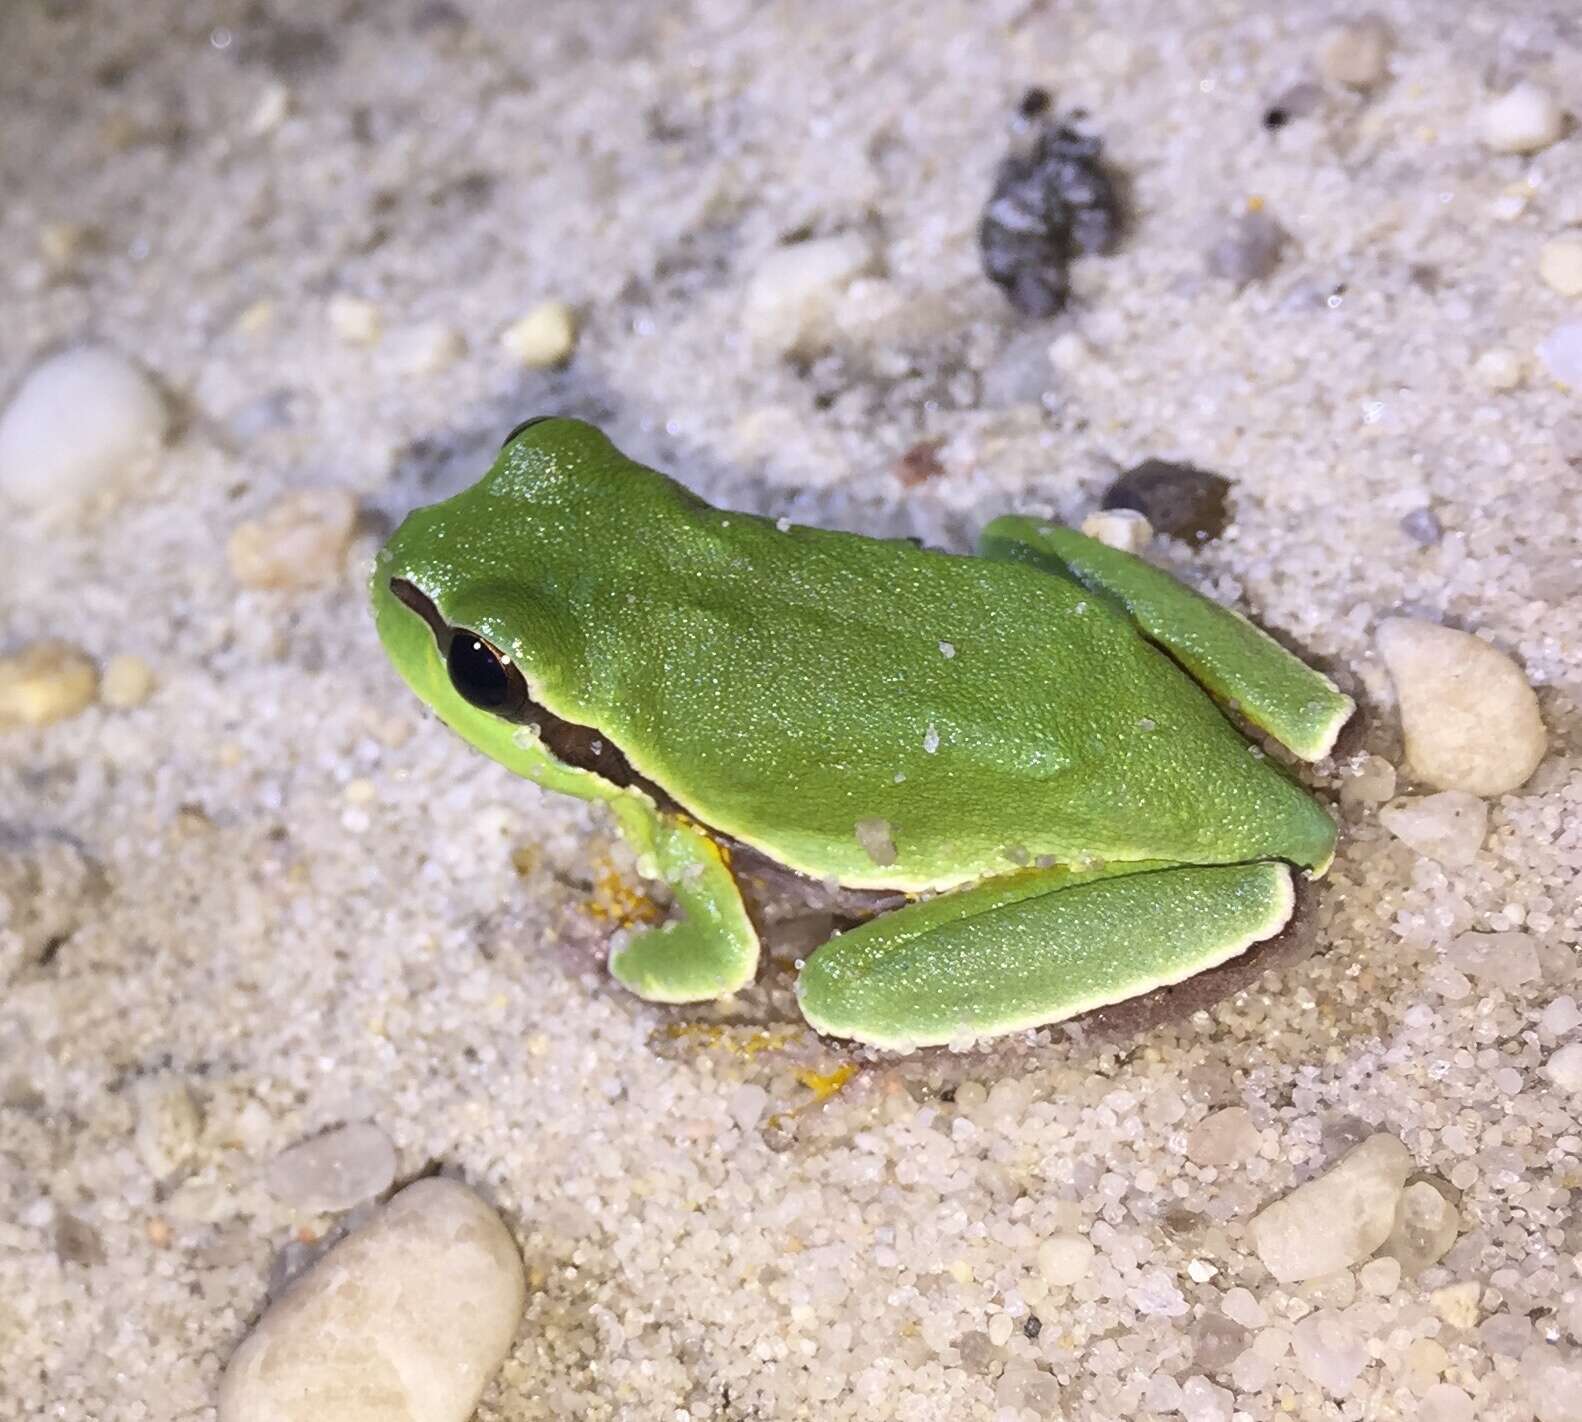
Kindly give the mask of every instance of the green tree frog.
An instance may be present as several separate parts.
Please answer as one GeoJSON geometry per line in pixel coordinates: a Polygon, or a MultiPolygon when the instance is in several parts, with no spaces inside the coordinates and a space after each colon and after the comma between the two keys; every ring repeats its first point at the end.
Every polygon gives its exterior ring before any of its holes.
{"type": "Polygon", "coordinates": [[[1309,761],[1324,757],[1355,706],[1335,686],[1248,622],[1135,557],[1036,518],[998,517],[984,529],[977,558],[722,510],[621,454],[597,428],[550,416],[517,427],[480,483],[409,515],[377,556],[371,586],[378,633],[398,672],[444,722],[483,752],[546,788],[606,804],[637,851],[640,871],[672,889],[669,921],[613,940],[610,971],[641,998],[672,1003],[713,999],[743,988],[757,970],[760,940],[731,868],[742,845],[798,874],[845,888],[891,891],[902,905],[834,936],[808,957],[796,986],[802,1012],[817,1031],[899,1050],[1031,1029],[1177,981],[1229,959],[1282,929],[1294,908],[1293,870],[1321,876],[1332,860],[1336,829],[1325,809],[1233,726],[1223,706],[1309,761]]]}

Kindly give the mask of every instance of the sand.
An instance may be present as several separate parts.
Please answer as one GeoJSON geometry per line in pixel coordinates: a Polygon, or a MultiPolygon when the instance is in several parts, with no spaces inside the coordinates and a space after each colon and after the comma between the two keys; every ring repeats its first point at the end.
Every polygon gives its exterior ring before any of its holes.
{"type": "Polygon", "coordinates": [[[0,652],[61,638],[99,662],[141,657],[153,691],[0,739],[4,892],[36,917],[0,962],[0,1418],[210,1419],[221,1368],[270,1295],[349,1219],[297,1213],[266,1186],[271,1161],[323,1127],[372,1121],[395,1142],[399,1183],[435,1170],[467,1180],[499,1208],[524,1253],[530,1298],[517,1345],[480,1404],[480,1419],[967,1419],[1582,1418],[1578,1098],[1543,1064],[1576,1033],[1582,652],[1576,533],[1582,407],[1533,354],[1580,306],[1540,277],[1539,251],[1582,219],[1582,134],[1529,155],[1493,153],[1479,139],[1480,106],[1524,77],[1582,110],[1582,37],[1569,4],[1388,2],[1389,75],[1367,90],[1320,78],[1328,4],[789,4],[234,6],[47,2],[0,11],[0,392],[57,348],[92,339],[138,361],[167,392],[178,420],[158,459],[112,497],[0,519],[0,652]],[[1528,785],[1491,801],[1487,841],[1469,866],[1441,869],[1380,826],[1376,799],[1349,797],[1335,870],[1312,897],[1305,941],[1234,997],[1180,1003],[1152,1027],[1063,1026],[974,1050],[888,1059],[815,1038],[795,1018],[787,962],[731,1007],[646,1007],[607,980],[600,954],[632,875],[603,815],[510,778],[428,719],[380,655],[362,594],[367,563],[393,518],[474,478],[512,424],[550,410],[599,419],[625,447],[728,506],[963,548],[985,518],[1011,508],[1080,521],[1118,470],[1148,457],[1185,459],[1233,480],[1231,528],[1197,551],[1159,543],[1154,555],[1309,651],[1364,700],[1358,731],[1314,783],[1331,798],[1363,753],[1402,767],[1399,721],[1372,635],[1385,616],[1421,616],[1479,632],[1516,659],[1538,691],[1552,749],[1528,785]],[[1027,86],[1086,112],[1129,191],[1132,219],[1114,254],[1080,262],[1065,315],[1023,319],[979,272],[974,228],[1027,86]],[[1248,1242],[1252,1215],[1375,1131],[1395,1135],[1461,1214],[1456,1245],[1415,1277],[1367,1269],[1278,1285],[1248,1242]],[[350,493],[359,519],[300,588],[239,584],[226,540],[293,490],[350,493]],[[838,287],[785,344],[760,275],[791,238],[841,241],[838,287]],[[1272,271],[1242,287],[1207,270],[1207,255],[1251,208],[1291,234],[1272,271]],[[567,303],[579,325],[569,362],[538,370],[501,337],[547,300],[567,303]],[[1532,972],[1466,972],[1465,932],[1522,934],[1532,972]],[[896,463],[922,439],[940,439],[934,477],[903,481],[896,463]],[[1227,1154],[1205,1117],[1241,1108],[1227,1154]]]}

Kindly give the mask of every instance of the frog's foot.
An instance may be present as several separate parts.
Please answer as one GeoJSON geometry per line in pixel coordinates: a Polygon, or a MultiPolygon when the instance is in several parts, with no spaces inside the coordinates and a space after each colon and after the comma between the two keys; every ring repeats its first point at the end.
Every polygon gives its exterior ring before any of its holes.
{"type": "Polygon", "coordinates": [[[898,1050],[986,1038],[1045,1025],[1173,983],[1225,962],[1284,928],[1295,906],[1290,870],[1279,862],[1224,866],[1117,865],[1089,875],[1061,869],[1031,871],[938,896],[874,920],[825,944],[812,955],[797,987],[803,1014],[819,1032],[898,1050]]]}
{"type": "Polygon", "coordinates": [[[1303,759],[1315,762],[1329,753],[1341,728],[1356,709],[1352,699],[1242,616],[1192,590],[1168,574],[1127,553],[1109,547],[1074,530],[1021,516],[995,518],[984,530],[979,543],[983,556],[1027,563],[1073,580],[1124,607],[1146,637],[1176,659],[1208,692],[1303,759]]]}
{"type": "Polygon", "coordinates": [[[675,897],[671,919],[660,926],[623,936],[611,950],[609,964],[612,974],[631,991],[649,1001],[671,1003],[708,1001],[734,993],[754,979],[759,957],[759,940],[723,851],[699,828],[672,815],[657,813],[634,797],[613,805],[627,835],[652,874],[668,883],[675,897]]]}

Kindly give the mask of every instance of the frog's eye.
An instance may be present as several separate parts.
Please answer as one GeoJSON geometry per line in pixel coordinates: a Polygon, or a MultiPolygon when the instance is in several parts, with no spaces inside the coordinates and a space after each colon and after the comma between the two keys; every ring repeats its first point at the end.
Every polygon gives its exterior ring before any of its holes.
{"type": "Polygon", "coordinates": [[[514,427],[502,442],[501,449],[507,447],[521,434],[526,430],[553,417],[554,416],[536,416],[523,421],[514,427]]]}
{"type": "Polygon", "coordinates": [[[505,718],[510,718],[520,713],[530,702],[526,681],[519,669],[499,650],[479,635],[458,627],[452,635],[446,659],[449,677],[456,692],[472,706],[505,718]]]}

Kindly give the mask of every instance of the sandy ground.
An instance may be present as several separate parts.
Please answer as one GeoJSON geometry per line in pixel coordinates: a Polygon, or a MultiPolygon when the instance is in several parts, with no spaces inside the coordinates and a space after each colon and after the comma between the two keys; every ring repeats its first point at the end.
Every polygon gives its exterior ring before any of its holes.
{"type": "Polygon", "coordinates": [[[1571,1418],[1582,1394],[1578,1110],[1542,1073],[1579,977],[1577,470],[1579,404],[1532,362],[1536,342],[1579,307],[1538,278],[1538,248],[1582,215],[1582,137],[1526,158],[1486,152],[1471,119],[1489,95],[1528,75],[1582,106],[1582,29],[1570,4],[1390,2],[1391,76],[1372,93],[1301,88],[1277,132],[1262,115],[1315,73],[1328,4],[1147,3],[516,5],[490,0],[250,6],[14,0],[0,11],[0,390],[58,346],[94,338],[137,358],[171,394],[181,421],[152,474],[107,508],[0,522],[1,651],[50,635],[154,668],[153,697],[0,739],[0,813],[8,852],[42,867],[64,921],[46,951],[12,960],[0,1007],[0,1418],[207,1419],[221,1366],[270,1293],[339,1222],[295,1213],[264,1187],[272,1158],[338,1121],[375,1121],[398,1146],[401,1180],[440,1167],[496,1202],[520,1243],[533,1286],[519,1341],[480,1406],[483,1419],[984,1419],[1571,1418]],[[1400,610],[1483,632],[1539,686],[1552,751],[1528,787],[1492,802],[1489,840],[1471,867],[1447,871],[1390,837],[1364,799],[1347,804],[1341,856],[1312,909],[1312,952],[1205,1010],[1129,1035],[1060,1028],[983,1051],[876,1060],[812,1038],[789,1011],[784,966],[734,1010],[660,1011],[615,990],[598,965],[619,851],[602,816],[513,780],[428,720],[381,657],[361,592],[366,563],[391,518],[474,477],[511,424],[549,408],[597,417],[629,448],[725,504],[962,547],[983,518],[1009,507],[1080,518],[1118,468],[1150,456],[1186,458],[1234,480],[1234,526],[1199,552],[1158,551],[1334,666],[1368,703],[1356,747],[1400,764],[1399,728],[1372,630],[1400,610]],[[1129,186],[1134,220],[1117,253],[1079,266],[1073,308],[1051,322],[1020,319],[978,270],[973,230],[1027,85],[1087,111],[1129,186]],[[1247,1245],[1247,1219],[1372,1130],[1390,1130],[1458,1198],[1463,1233],[1443,1261],[1382,1293],[1342,1275],[1281,1287],[1247,1245]],[[238,587],[225,538],[292,488],[352,492],[364,513],[343,569],[297,593],[238,587]],[[743,335],[753,277],[787,237],[858,232],[876,261],[796,360],[743,335]],[[1204,272],[1204,252],[1253,201],[1292,234],[1278,267],[1243,290],[1204,272]],[[570,302],[582,326],[569,366],[527,371],[500,343],[504,329],[546,298],[570,302]],[[1466,929],[1529,933],[1541,970],[1524,982],[1468,979],[1443,958],[1466,929]],[[1199,1122],[1232,1105],[1251,1114],[1241,1159],[1208,1165],[1199,1122]],[[1052,1284],[1039,1247],[1072,1232],[1097,1248],[1082,1279],[1052,1284]],[[922,437],[941,437],[939,476],[908,487],[894,462],[922,437]],[[383,335],[359,344],[331,316],[338,296],[374,303],[383,335]],[[1498,391],[1473,371],[1485,351],[1513,351],[1526,373],[1498,391]],[[463,340],[449,363],[411,358],[437,323],[463,340]],[[168,1091],[190,1095],[198,1115],[137,1125],[168,1091]],[[1399,522],[1428,507],[1445,535],[1424,547],[1399,522]]]}

